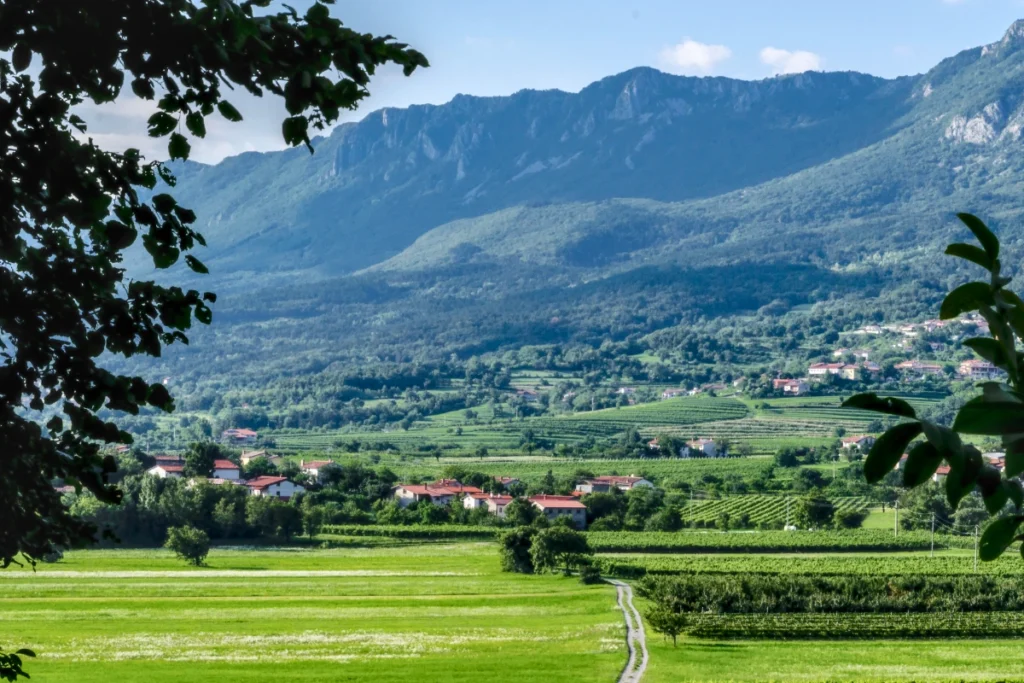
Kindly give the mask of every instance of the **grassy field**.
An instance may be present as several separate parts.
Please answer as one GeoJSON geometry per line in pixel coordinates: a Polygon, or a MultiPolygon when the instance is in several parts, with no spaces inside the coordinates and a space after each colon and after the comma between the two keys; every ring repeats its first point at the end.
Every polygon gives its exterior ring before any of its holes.
{"type": "Polygon", "coordinates": [[[572,578],[500,575],[493,543],[456,545],[427,545],[338,550],[300,550],[212,551],[207,569],[189,569],[164,551],[91,551],[70,553],[62,564],[42,566],[38,573],[16,569],[0,572],[0,643],[32,647],[41,655],[28,664],[33,680],[48,681],[299,681],[459,681],[505,680],[614,681],[625,660],[624,628],[610,586],[584,587],[572,578]]]}

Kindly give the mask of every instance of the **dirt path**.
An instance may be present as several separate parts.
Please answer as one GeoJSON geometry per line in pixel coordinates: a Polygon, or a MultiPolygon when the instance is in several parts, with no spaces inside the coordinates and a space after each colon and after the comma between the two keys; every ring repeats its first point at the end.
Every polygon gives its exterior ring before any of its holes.
{"type": "Polygon", "coordinates": [[[633,603],[633,592],[631,586],[618,580],[609,580],[610,584],[616,585],[618,606],[622,611],[627,628],[627,644],[629,652],[629,657],[626,665],[617,683],[639,683],[647,667],[649,655],[646,646],[645,633],[643,623],[639,613],[633,603]]]}

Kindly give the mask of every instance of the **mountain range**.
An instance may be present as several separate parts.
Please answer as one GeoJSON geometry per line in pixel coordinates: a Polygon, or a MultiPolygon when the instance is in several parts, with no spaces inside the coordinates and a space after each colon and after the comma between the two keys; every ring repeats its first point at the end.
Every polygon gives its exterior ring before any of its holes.
{"type": "Polygon", "coordinates": [[[676,325],[690,314],[713,315],[752,310],[781,298],[786,307],[839,297],[875,297],[914,281],[944,291],[951,276],[940,246],[959,234],[954,211],[975,211],[997,228],[1010,254],[1020,254],[1024,115],[1024,20],[1015,23],[999,41],[949,57],[925,74],[889,79],[851,72],[785,75],[754,82],[719,77],[691,78],[640,68],[605,78],[575,93],[525,90],[506,97],[458,96],[446,104],[379,110],[315,140],[313,156],[304,149],[239,155],[212,166],[190,163],[176,167],[178,200],[196,211],[209,246],[200,256],[212,271],[203,284],[228,294],[218,306],[213,337],[264,341],[236,343],[233,353],[265,353],[268,337],[290,349],[300,371],[380,354],[382,348],[401,358],[399,339],[429,339],[446,352],[469,353],[512,345],[571,339],[594,341],[676,325]],[[297,332],[320,329],[315,345],[296,343],[297,332]],[[740,293],[736,278],[760,285],[740,293]]]}

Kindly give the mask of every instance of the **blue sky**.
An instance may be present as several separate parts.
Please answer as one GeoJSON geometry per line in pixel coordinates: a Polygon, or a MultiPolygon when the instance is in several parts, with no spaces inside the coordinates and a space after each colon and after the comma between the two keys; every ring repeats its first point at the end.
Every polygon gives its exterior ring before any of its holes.
{"type": "MultiPolygon", "coordinates": [[[[395,70],[383,70],[371,85],[372,98],[345,120],[356,120],[377,107],[446,102],[456,94],[505,95],[524,88],[577,90],[598,79],[643,64],[676,73],[758,79],[789,71],[816,70],[853,70],[889,77],[922,72],[963,49],[996,41],[1013,21],[1024,16],[1024,0],[514,0],[338,0],[331,12],[355,30],[391,34],[425,53],[433,65],[407,79],[395,70]]],[[[194,145],[194,157],[208,163],[245,150],[281,149],[279,123],[284,111],[277,103],[248,99],[237,102],[246,119],[242,124],[212,126],[208,138],[194,145]]],[[[144,103],[128,101],[86,114],[100,143],[114,148],[140,144],[144,151],[158,157],[160,152],[133,131],[148,113],[144,103]]],[[[294,2],[299,9],[310,2],[294,2]]]]}

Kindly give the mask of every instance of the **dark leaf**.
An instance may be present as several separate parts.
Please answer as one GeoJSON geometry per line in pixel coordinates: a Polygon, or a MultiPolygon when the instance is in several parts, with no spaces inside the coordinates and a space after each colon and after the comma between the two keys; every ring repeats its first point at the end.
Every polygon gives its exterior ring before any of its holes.
{"type": "Polygon", "coordinates": [[[1010,477],[1015,477],[1024,472],[1024,439],[1019,439],[1012,442],[1005,446],[1005,476],[1010,477]]]}
{"type": "Polygon", "coordinates": [[[869,453],[864,466],[865,477],[869,483],[876,483],[894,469],[911,441],[922,433],[922,425],[916,422],[897,425],[885,432],[875,443],[869,453]]]}
{"type": "Polygon", "coordinates": [[[1007,364],[1007,360],[1004,348],[997,340],[989,337],[977,337],[964,340],[963,345],[968,347],[975,351],[982,358],[991,362],[996,366],[1005,368],[1007,364]]]}
{"type": "Polygon", "coordinates": [[[961,500],[975,488],[976,482],[983,465],[981,455],[974,447],[966,447],[966,456],[960,466],[956,468],[952,468],[945,481],[947,499],[951,507],[955,510],[961,500]]]}
{"type": "Polygon", "coordinates": [[[843,402],[841,407],[848,408],[853,408],[912,418],[916,418],[916,412],[908,402],[891,397],[881,398],[872,392],[853,396],[843,402]]]}
{"type": "Polygon", "coordinates": [[[982,561],[991,561],[997,559],[1012,543],[1022,519],[1016,515],[995,520],[986,528],[980,540],[979,549],[979,556],[982,561]]]}
{"type": "Polygon", "coordinates": [[[981,244],[987,254],[993,261],[999,257],[1000,244],[998,239],[984,223],[974,215],[966,213],[958,213],[957,216],[974,234],[981,244]]]}
{"type": "Polygon", "coordinates": [[[166,112],[157,112],[149,118],[148,123],[149,135],[152,137],[161,137],[173,131],[177,126],[177,119],[166,112]]]}
{"type": "Polygon", "coordinates": [[[194,135],[199,138],[204,138],[206,134],[206,130],[204,118],[202,114],[198,112],[192,112],[187,115],[185,120],[187,129],[194,135]]]}
{"type": "Polygon", "coordinates": [[[954,421],[953,430],[963,434],[996,435],[1013,434],[1019,432],[1024,424],[1024,404],[1012,401],[995,401],[985,400],[985,397],[978,397],[965,404],[958,413],[954,421]]]}
{"type": "Polygon", "coordinates": [[[940,307],[940,318],[944,320],[954,319],[967,312],[978,310],[983,306],[994,304],[992,289],[987,283],[979,282],[970,282],[959,286],[947,295],[940,307]]]}
{"type": "Polygon", "coordinates": [[[134,94],[141,99],[150,100],[154,99],[155,93],[154,88],[150,80],[145,78],[137,78],[132,81],[131,86],[134,94]]]}
{"type": "Polygon", "coordinates": [[[222,116],[229,121],[234,122],[239,122],[243,120],[242,116],[235,107],[225,100],[222,100],[217,103],[217,109],[222,116]]]}
{"type": "Polygon", "coordinates": [[[961,258],[970,261],[979,265],[987,270],[991,269],[992,264],[992,260],[984,250],[974,245],[959,243],[955,243],[947,246],[945,254],[961,258]]]}
{"type": "Polygon", "coordinates": [[[928,481],[933,475],[942,461],[942,456],[936,447],[927,441],[918,442],[910,451],[903,472],[903,483],[905,487],[912,488],[928,481]]]}
{"type": "Polygon", "coordinates": [[[202,274],[208,274],[209,270],[206,266],[192,255],[186,255],[184,259],[189,268],[195,272],[202,274]]]}
{"type": "Polygon", "coordinates": [[[178,133],[173,133],[170,138],[168,146],[168,152],[171,159],[178,159],[187,160],[190,152],[191,146],[185,137],[178,133]]]}
{"type": "Polygon", "coordinates": [[[16,72],[22,72],[29,68],[32,58],[32,51],[25,43],[18,43],[15,47],[12,54],[12,65],[16,72]]]}

